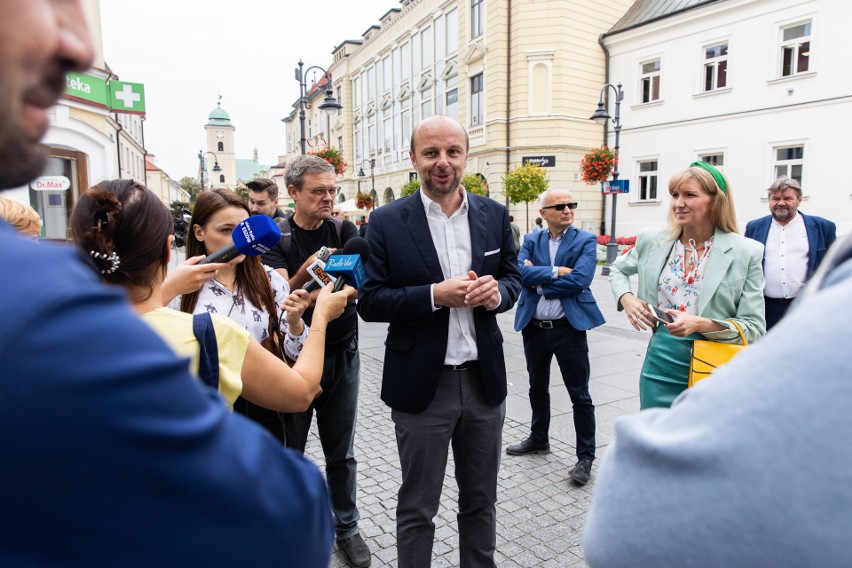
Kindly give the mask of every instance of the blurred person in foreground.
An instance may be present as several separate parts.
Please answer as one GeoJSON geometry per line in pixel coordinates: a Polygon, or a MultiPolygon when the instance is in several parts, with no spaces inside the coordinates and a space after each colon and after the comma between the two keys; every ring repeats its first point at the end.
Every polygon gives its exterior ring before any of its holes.
{"type": "MultiPolygon", "coordinates": [[[[129,308],[122,290],[103,286],[75,248],[32,243],[0,220],[0,261],[7,271],[0,283],[0,385],[0,454],[7,457],[0,471],[0,482],[6,489],[0,511],[0,566],[107,566],[234,566],[238,565],[327,566],[333,534],[325,486],[317,467],[296,454],[285,451],[263,431],[241,417],[231,414],[214,391],[198,384],[187,368],[187,360],[179,357],[129,308]]],[[[27,183],[42,173],[48,152],[39,142],[48,127],[50,110],[65,90],[65,72],[86,70],[95,55],[80,0],[0,0],[0,183],[0,189],[14,188],[27,183]]]]}
{"type": "Polygon", "coordinates": [[[41,230],[41,219],[37,212],[31,207],[11,199],[0,196],[0,219],[4,220],[21,233],[36,239],[40,236],[41,230]]]}
{"type": "Polygon", "coordinates": [[[681,396],[670,409],[650,410],[617,420],[615,438],[602,463],[584,535],[584,557],[591,568],[649,568],[684,566],[695,568],[741,567],[750,568],[847,567],[852,557],[852,491],[849,487],[852,456],[847,443],[852,437],[852,365],[843,346],[852,332],[848,301],[852,293],[852,236],[835,244],[790,311],[766,337],[681,396]]]}
{"type": "Polygon", "coordinates": [[[763,246],[738,234],[730,185],[724,175],[713,166],[704,162],[693,162],[689,168],[675,173],[668,183],[671,200],[668,229],[647,229],[639,234],[635,247],[614,262],[610,272],[610,283],[619,311],[623,310],[636,330],[654,329],[640,376],[640,408],[667,407],[687,387],[692,343],[694,339],[704,339],[726,343],[737,343],[741,341],[733,321],[739,325],[750,344],[765,333],[763,292],[764,280],[761,266],[763,246]],[[658,323],[652,316],[652,305],[673,316],[673,323],[658,323]],[[635,296],[631,289],[630,276],[638,273],[638,291],[635,296]]]}

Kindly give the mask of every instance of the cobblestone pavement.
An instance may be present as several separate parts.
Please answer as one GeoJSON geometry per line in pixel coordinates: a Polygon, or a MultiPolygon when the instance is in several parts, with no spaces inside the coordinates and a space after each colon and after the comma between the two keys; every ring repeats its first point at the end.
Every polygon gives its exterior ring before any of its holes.
{"type": "MultiPolygon", "coordinates": [[[[613,436],[615,418],[638,411],[638,378],[649,335],[634,331],[615,307],[606,277],[597,276],[591,287],[608,323],[588,333],[592,374],[590,390],[596,408],[598,453],[591,482],[582,487],[569,480],[567,472],[576,462],[571,404],[554,359],[552,366],[551,394],[552,414],[550,437],[552,454],[521,457],[504,455],[498,479],[497,546],[496,562],[499,567],[585,567],[581,544],[585,517],[593,498],[597,466],[613,436]]],[[[359,464],[358,503],[361,514],[360,532],[372,550],[374,567],[396,566],[395,510],[397,493],[401,477],[390,410],[380,399],[380,392],[386,324],[360,323],[361,361],[361,389],[355,454],[359,464]]],[[[531,413],[527,396],[528,382],[520,334],[513,330],[514,309],[497,317],[504,336],[509,388],[503,436],[504,447],[528,436],[531,413]]],[[[450,452],[440,509],[435,519],[436,531],[432,565],[438,567],[459,566],[458,537],[455,515],[458,492],[453,476],[454,463],[450,452]]],[[[307,452],[319,465],[324,464],[315,426],[308,443],[307,452]]],[[[330,566],[334,568],[347,566],[340,552],[335,550],[330,566]]]]}

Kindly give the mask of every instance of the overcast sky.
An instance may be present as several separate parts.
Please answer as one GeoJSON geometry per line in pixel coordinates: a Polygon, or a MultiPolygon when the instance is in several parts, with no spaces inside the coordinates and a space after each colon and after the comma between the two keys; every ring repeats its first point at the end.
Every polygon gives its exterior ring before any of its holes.
{"type": "Polygon", "coordinates": [[[321,2],[250,0],[150,0],[140,3],[131,3],[124,0],[101,0],[102,26],[105,60],[122,81],[144,83],[147,115],[144,125],[146,150],[156,156],[156,164],[176,181],[184,176],[197,177],[199,151],[206,143],[203,127],[211,110],[215,108],[218,95],[234,126],[237,158],[251,160],[254,147],[258,148],[260,164],[272,165],[284,151],[284,125],[280,120],[289,114],[300,93],[293,73],[300,58],[307,66],[314,65],[329,68],[332,49],[346,39],[360,39],[363,32],[390,9],[400,7],[398,0],[325,0],[321,2]]]}

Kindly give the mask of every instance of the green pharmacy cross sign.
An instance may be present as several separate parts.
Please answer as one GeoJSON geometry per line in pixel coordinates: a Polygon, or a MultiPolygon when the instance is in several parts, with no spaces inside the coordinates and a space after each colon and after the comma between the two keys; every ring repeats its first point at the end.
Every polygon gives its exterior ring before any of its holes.
{"type": "Polygon", "coordinates": [[[108,85],[110,92],[111,103],[110,108],[115,112],[119,112],[141,114],[145,114],[145,106],[144,85],[140,83],[134,83],[115,81],[111,81],[108,85]]]}
{"type": "Polygon", "coordinates": [[[140,83],[133,83],[117,81],[107,82],[99,78],[90,75],[79,73],[68,73],[66,79],[65,97],[87,103],[119,113],[145,114],[145,102],[144,85],[140,83]]]}

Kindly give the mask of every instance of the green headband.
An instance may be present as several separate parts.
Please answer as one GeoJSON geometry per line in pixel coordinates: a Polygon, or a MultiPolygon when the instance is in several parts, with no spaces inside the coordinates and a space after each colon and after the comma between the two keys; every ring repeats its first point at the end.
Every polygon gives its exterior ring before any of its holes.
{"type": "Polygon", "coordinates": [[[709,172],[723,193],[727,194],[727,185],[723,175],[715,166],[703,161],[696,161],[690,164],[690,167],[699,167],[709,172]]]}

